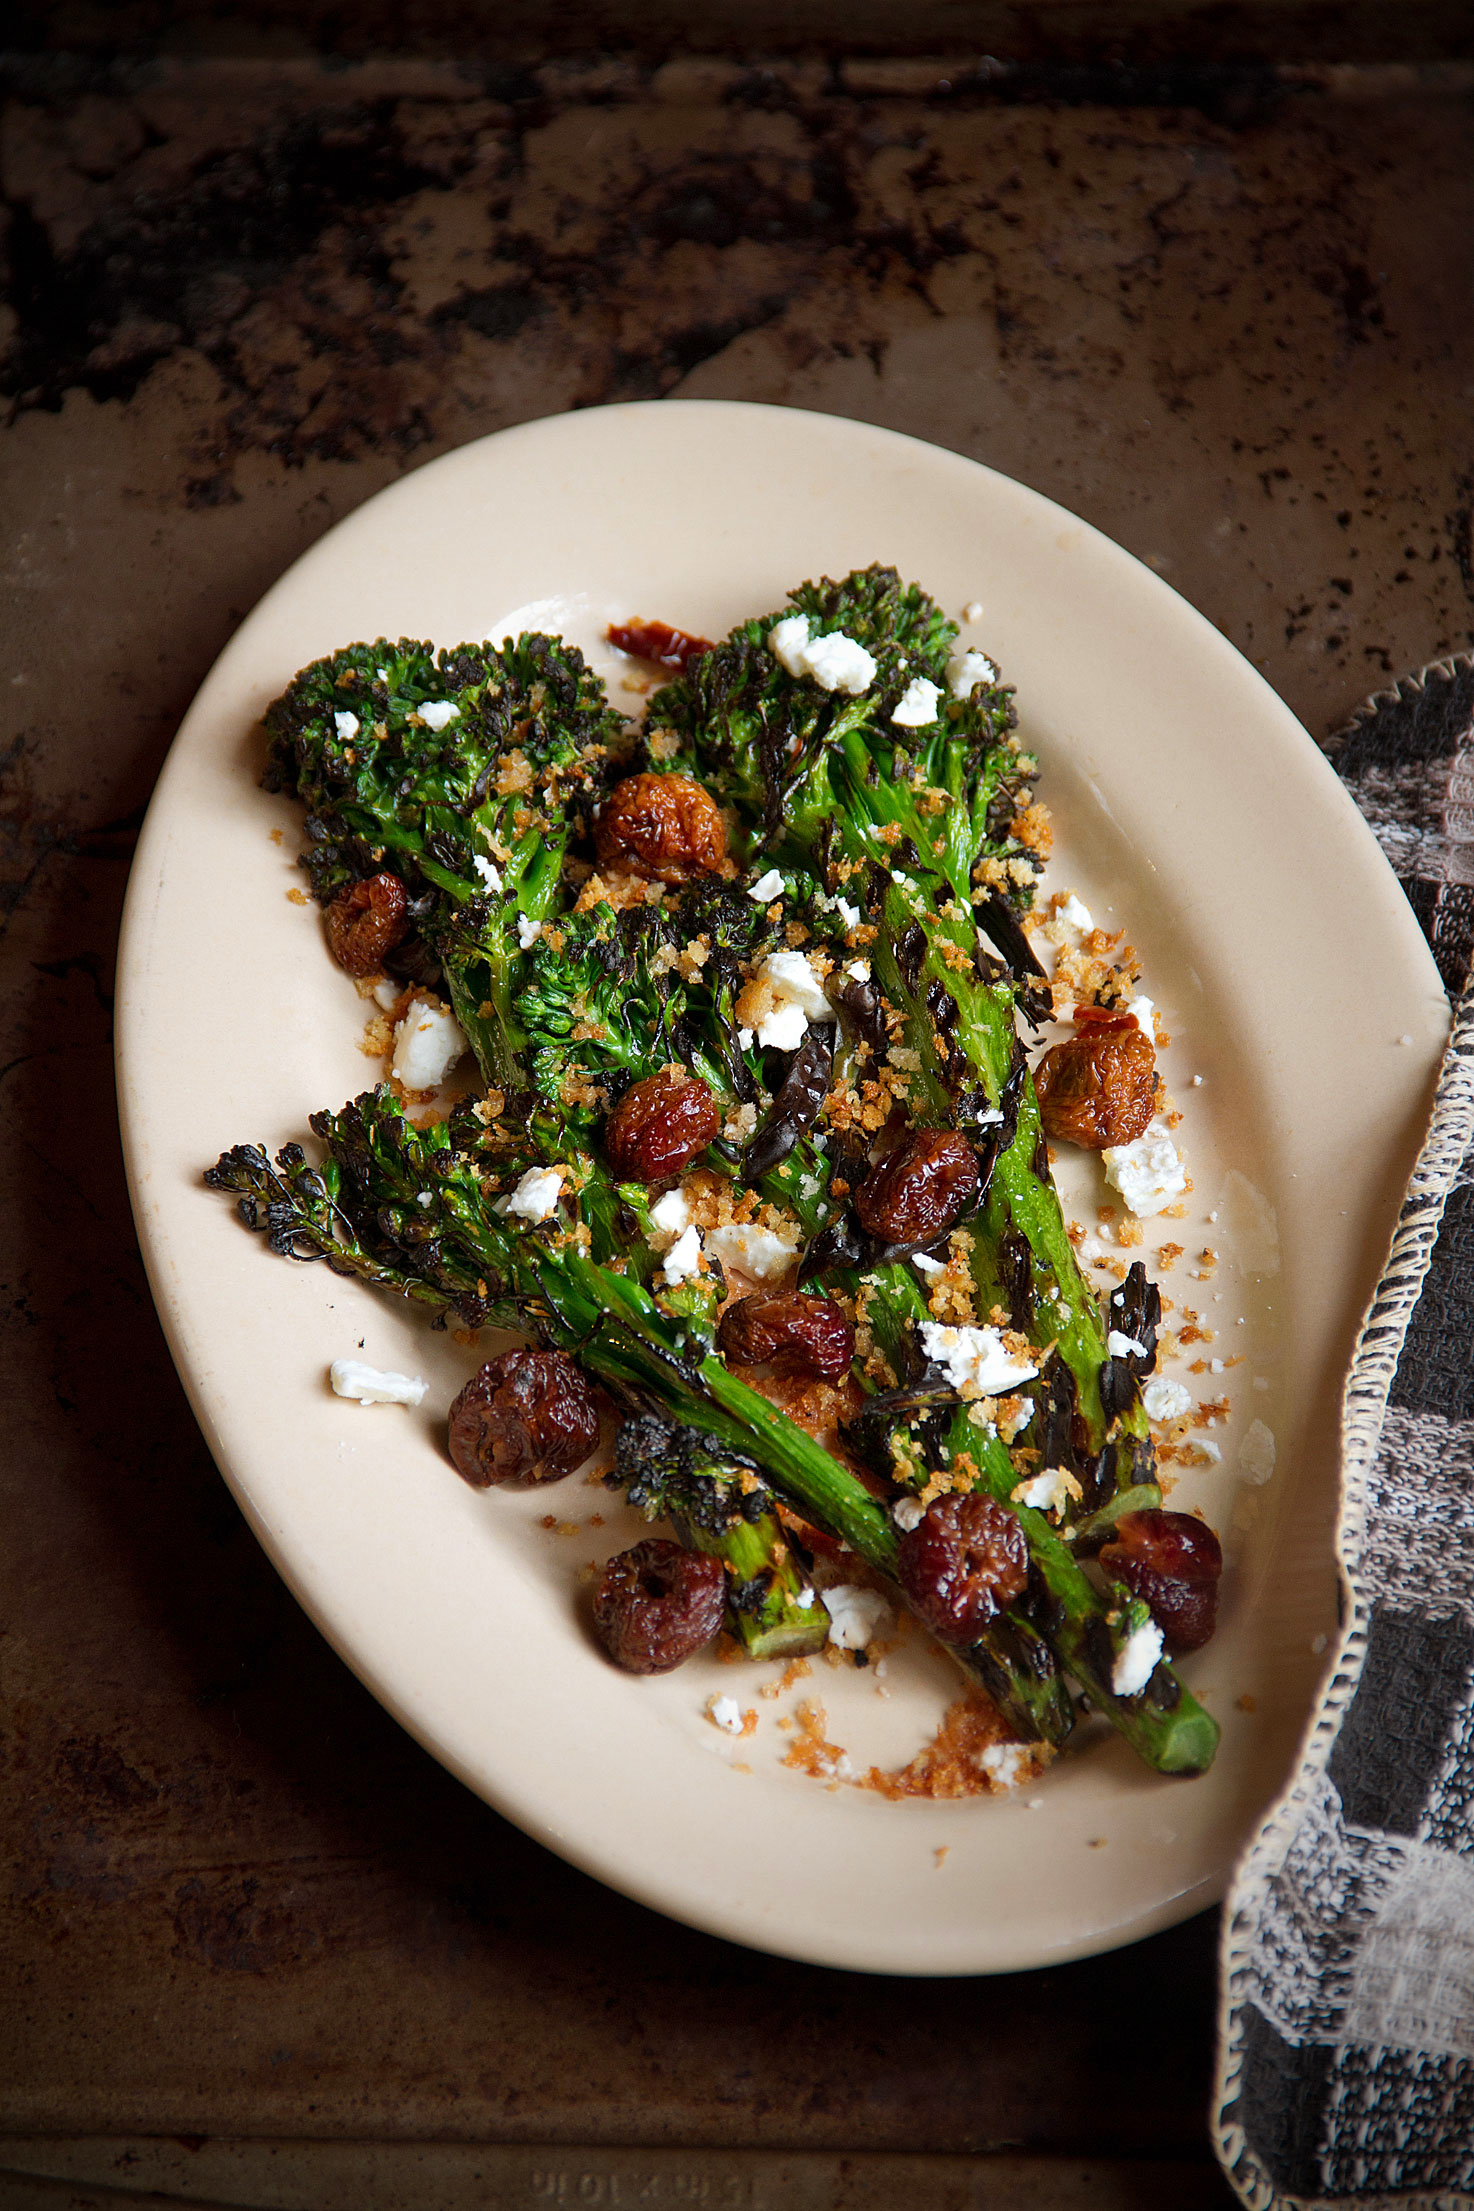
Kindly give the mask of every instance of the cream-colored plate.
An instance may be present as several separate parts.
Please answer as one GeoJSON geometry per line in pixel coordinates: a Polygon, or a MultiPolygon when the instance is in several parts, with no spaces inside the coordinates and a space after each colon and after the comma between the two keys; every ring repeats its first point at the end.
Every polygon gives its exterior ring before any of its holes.
{"type": "MultiPolygon", "coordinates": [[[[207,679],[175,742],[150,810],[129,889],[120,983],[119,1084],[136,1219],[171,1349],[215,1456],[269,1554],[324,1633],[399,1720],[485,1799],[570,1860],[645,1903],[732,1939],[829,1965],[944,1974],[1010,1970],[1106,1948],[1171,1923],[1214,1899],[1246,1831],[1283,1777],[1328,1658],[1340,1380],[1429,1102],[1448,1007],[1420,932],[1373,840],[1311,741],[1249,665],[1166,585],[1099,534],[1031,491],[957,456],[854,422],[755,406],[678,403],[578,412],[503,433],[438,460],[372,500],[303,557],[246,621],[207,679]],[[472,1492],[439,1447],[444,1411],[474,1355],[324,1269],[277,1260],[199,1180],[220,1149],[246,1138],[282,1144],[377,1076],[359,1050],[365,1007],[325,953],[317,912],[294,901],[297,810],[259,792],[259,714],[301,664],[352,639],[410,635],[448,644],[530,625],[563,630],[617,676],[601,635],[609,619],[650,614],[710,635],[779,603],[790,583],[879,559],[926,584],[952,612],[983,602],[966,635],[999,658],[1039,752],[1061,839],[1051,879],[1127,930],[1174,1041],[1163,1056],[1195,1182],[1190,1219],[1150,1225],[1186,1248],[1163,1287],[1217,1334],[1185,1355],[1241,1360],[1188,1378],[1200,1396],[1228,1397],[1218,1464],[1184,1480],[1178,1501],[1203,1502],[1229,1541],[1221,1634],[1185,1671],[1225,1728],[1212,1774],[1189,1782],[1156,1779],[1094,1725],[1037,1785],[1006,1799],[897,1803],[785,1769],[779,1717],[813,1694],[856,1767],[902,1762],[928,1735],[956,1681],[917,1641],[875,1675],[825,1667],[777,1699],[754,1694],[775,1676],[703,1660],[658,1681],[622,1676],[591,1645],[580,1568],[630,1539],[620,1508],[577,1481],[533,1497],[472,1492]],[[366,1359],[430,1377],[425,1407],[361,1409],[328,1394],[325,1368],[363,1343],[366,1359]],[[1274,1432],[1278,1471],[1262,1486],[1240,1480],[1239,1446],[1255,1418],[1274,1432]],[[734,1741],[704,1716],[717,1689],[760,1714],[755,1733],[734,1741]],[[1209,1279],[1189,1279],[1207,1242],[1221,1255],[1209,1279]],[[579,1528],[571,1537],[540,1525],[549,1509],[579,1528]]],[[[1073,1167],[1069,1208],[1089,1223],[1104,1193],[1088,1160],[1073,1167]]]]}

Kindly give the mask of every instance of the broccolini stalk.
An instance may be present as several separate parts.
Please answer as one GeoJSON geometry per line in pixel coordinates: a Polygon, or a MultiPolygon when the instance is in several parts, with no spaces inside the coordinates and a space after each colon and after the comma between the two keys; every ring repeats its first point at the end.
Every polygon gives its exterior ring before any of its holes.
{"type": "Polygon", "coordinates": [[[424,944],[441,963],[452,1002],[492,1088],[516,1089],[522,1033],[515,1008],[527,925],[545,920],[559,903],[561,866],[573,825],[589,814],[623,729],[577,650],[554,638],[527,633],[499,647],[466,645],[439,652],[412,640],[354,645],[303,670],[265,715],[270,744],[264,784],[302,799],[308,811],[303,862],[323,903],[356,881],[385,870],[403,881],[424,944]]]}
{"type": "Polygon", "coordinates": [[[808,1655],[827,1641],[828,1616],[781,1529],[772,1494],[762,1482],[756,1461],[707,1431],[649,1414],[625,1422],[618,1435],[616,1471],[605,1478],[608,1486],[623,1489],[629,1502],[649,1520],[668,1519],[686,1545],[718,1558],[727,1571],[729,1625],[749,1655],[757,1659],[808,1655]]]}
{"type": "MultiPolygon", "coordinates": [[[[236,1193],[246,1225],[268,1232],[273,1248],[302,1260],[319,1256],[332,1268],[478,1325],[487,1320],[518,1328],[572,1354],[631,1413],[658,1408],[756,1462],[773,1487],[807,1520],[847,1545],[893,1582],[897,1536],[887,1510],[852,1472],[728,1368],[713,1348],[717,1284],[708,1275],[656,1294],[638,1280],[595,1262],[580,1236],[582,1192],[572,1190],[555,1222],[531,1229],[498,1213],[500,1176],[482,1175],[487,1132],[471,1108],[459,1109],[449,1122],[418,1129],[385,1087],[311,1122],[327,1153],[315,1167],[292,1145],[271,1166],[258,1146],[237,1146],[205,1176],[211,1187],[236,1193]]],[[[1036,1632],[1022,1621],[969,1651],[952,1654],[998,1700],[1006,1718],[1027,1738],[1058,1743],[1068,1731],[1071,1715],[1053,1664],[1036,1632]]]]}

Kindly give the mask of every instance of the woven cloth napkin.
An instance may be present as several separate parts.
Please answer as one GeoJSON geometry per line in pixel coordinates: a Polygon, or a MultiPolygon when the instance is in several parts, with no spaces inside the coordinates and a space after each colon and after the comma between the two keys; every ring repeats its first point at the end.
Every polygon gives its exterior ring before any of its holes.
{"type": "Polygon", "coordinates": [[[1238,1867],[1225,1910],[1223,1987],[1215,2129],[1219,2158],[1242,2199],[1257,2211],[1340,2205],[1434,2211],[1474,2206],[1474,981],[1474,656],[1437,664],[1372,699],[1328,749],[1415,907],[1457,1011],[1428,1134],[1405,1197],[1390,1257],[1360,1337],[1343,1403],[1344,1483],[1338,1541],[1349,1597],[1343,1645],[1288,1788],[1238,1867]]]}

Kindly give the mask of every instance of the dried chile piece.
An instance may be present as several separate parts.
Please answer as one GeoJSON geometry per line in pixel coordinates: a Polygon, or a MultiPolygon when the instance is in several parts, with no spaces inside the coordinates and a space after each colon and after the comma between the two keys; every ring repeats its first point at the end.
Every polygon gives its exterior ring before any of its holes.
{"type": "Polygon", "coordinates": [[[855,1193],[855,1208],[863,1228],[889,1245],[925,1244],[955,1224],[973,1201],[980,1183],[978,1163],[971,1144],[958,1130],[922,1129],[911,1132],[872,1169],[855,1193]]]}
{"type": "Polygon", "coordinates": [[[605,1130],[605,1150],[614,1172],[622,1180],[652,1184],[676,1176],[720,1134],[721,1118],[713,1093],[702,1080],[667,1069],[633,1084],[610,1112],[605,1130]]]}
{"type": "Polygon", "coordinates": [[[726,826],[722,813],[708,792],[691,778],[675,774],[640,773],[617,784],[606,801],[594,834],[599,864],[624,866],[643,876],[674,885],[720,872],[726,857],[726,826]]]}
{"type": "Polygon", "coordinates": [[[1018,1516],[983,1492],[943,1495],[932,1502],[918,1526],[902,1535],[898,1547],[898,1578],[914,1609],[940,1641],[962,1647],[976,1640],[992,1619],[1022,1594],[1028,1579],[1028,1548],[1018,1516]]]}
{"type": "Polygon", "coordinates": [[[855,1329],[834,1300],[795,1292],[759,1293],[730,1304],[723,1314],[718,1332],[718,1348],[731,1365],[742,1367],[770,1364],[779,1374],[812,1375],[835,1382],[849,1371],[855,1348],[855,1329]]]}
{"type": "Polygon", "coordinates": [[[449,1451],[453,1464],[470,1485],[528,1487],[556,1480],[572,1472],[594,1450],[599,1438],[599,1409],[590,1383],[567,1356],[555,1351],[516,1348],[483,1365],[452,1402],[449,1418],[449,1451]]]}
{"type": "Polygon", "coordinates": [[[607,641],[616,648],[638,658],[681,672],[693,661],[715,649],[710,641],[682,631],[663,622],[637,618],[625,624],[609,624],[606,631],[607,641]]]}
{"type": "Polygon", "coordinates": [[[1157,1082],[1153,1044],[1131,1017],[1109,1016],[1079,1027],[1075,1035],[1047,1050],[1034,1073],[1043,1126],[1050,1137],[1094,1150],[1132,1142],[1145,1134],[1156,1107],[1157,1082]]]}
{"type": "Polygon", "coordinates": [[[688,1551],[668,1539],[649,1538],[612,1558],[606,1565],[593,1602],[596,1631],[612,1659],[627,1670],[641,1674],[662,1673],[676,1668],[713,1638],[721,1627],[726,1601],[726,1576],[719,1562],[705,1553],[688,1551]]]}
{"type": "Polygon", "coordinates": [[[1154,1508],[1123,1514],[1112,1542],[1102,1547],[1099,1557],[1102,1568],[1148,1606],[1170,1652],[1176,1655],[1202,1648],[1215,1632],[1222,1550],[1214,1531],[1194,1516],[1154,1508]]]}
{"type": "Polygon", "coordinates": [[[743,1178],[752,1183],[780,1163],[794,1147],[800,1135],[816,1121],[828,1094],[834,1052],[834,1023],[812,1024],[795,1054],[766,1119],[755,1134],[744,1157],[743,1178]]]}
{"type": "Polygon", "coordinates": [[[408,932],[407,896],[402,882],[392,873],[382,872],[349,885],[334,898],[325,915],[330,953],[350,976],[364,977],[379,971],[387,954],[395,948],[408,932]]]}

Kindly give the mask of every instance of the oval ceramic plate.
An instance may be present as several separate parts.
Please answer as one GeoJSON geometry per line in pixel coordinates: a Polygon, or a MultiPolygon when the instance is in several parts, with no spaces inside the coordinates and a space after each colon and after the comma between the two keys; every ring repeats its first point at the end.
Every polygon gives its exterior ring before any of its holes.
{"type": "MultiPolygon", "coordinates": [[[[446,456],[376,497],[316,545],[259,604],[214,668],[178,735],[149,813],[130,887],[121,965],[120,1092],[136,1219],[170,1345],[213,1453],[268,1552],[323,1632],[399,1720],[472,1788],[551,1848],[642,1902],[729,1938],[828,1965],[943,1974],[1017,1969],[1102,1949],[1159,1928],[1214,1900],[1247,1830],[1281,1783],[1328,1657],[1340,1382],[1421,1129],[1448,1013],[1418,927],[1364,824],[1306,734],[1244,660],[1144,566],[1043,498],[967,460],[855,422],[752,406],[669,402],[576,413],[514,429],[446,456]],[[1145,1257],[1166,1241],[1179,1374],[1216,1413],[1174,1501],[1203,1504],[1228,1543],[1222,1632],[1185,1670],[1225,1731],[1214,1770],[1190,1783],[1153,1777],[1094,1722],[1037,1784],[1006,1797],[897,1802],[785,1766],[799,1700],[814,1699],[855,1772],[900,1766],[926,1741],[958,1682],[916,1636],[876,1672],[826,1666],[774,1696],[778,1671],[701,1661],[657,1681],[629,1679],[602,1661],[587,1632],[587,1564],[631,1539],[619,1505],[577,1481],[534,1497],[472,1492],[441,1451],[444,1411],[475,1355],[322,1268],[283,1265],[201,1184],[201,1170],[235,1141],[285,1142],[378,1076],[360,1050],[366,1007],[326,955],[317,911],[299,902],[296,810],[259,791],[260,713],[303,663],[356,638],[409,635],[448,644],[533,626],[566,632],[618,681],[634,672],[601,644],[610,619],[654,615],[709,636],[780,603],[790,584],[880,559],[926,585],[1003,665],[1059,828],[1050,884],[1079,891],[1104,926],[1126,928],[1172,1040],[1162,1057],[1194,1183],[1188,1217],[1147,1223],[1145,1257]],[[328,1393],[326,1366],[362,1343],[365,1359],[429,1377],[424,1408],[359,1408],[328,1393]],[[737,1740],[705,1716],[718,1690],[757,1716],[737,1740]]],[[[1106,1283],[1117,1246],[1097,1244],[1098,1166],[1078,1158],[1065,1191],[1106,1283]]]]}

